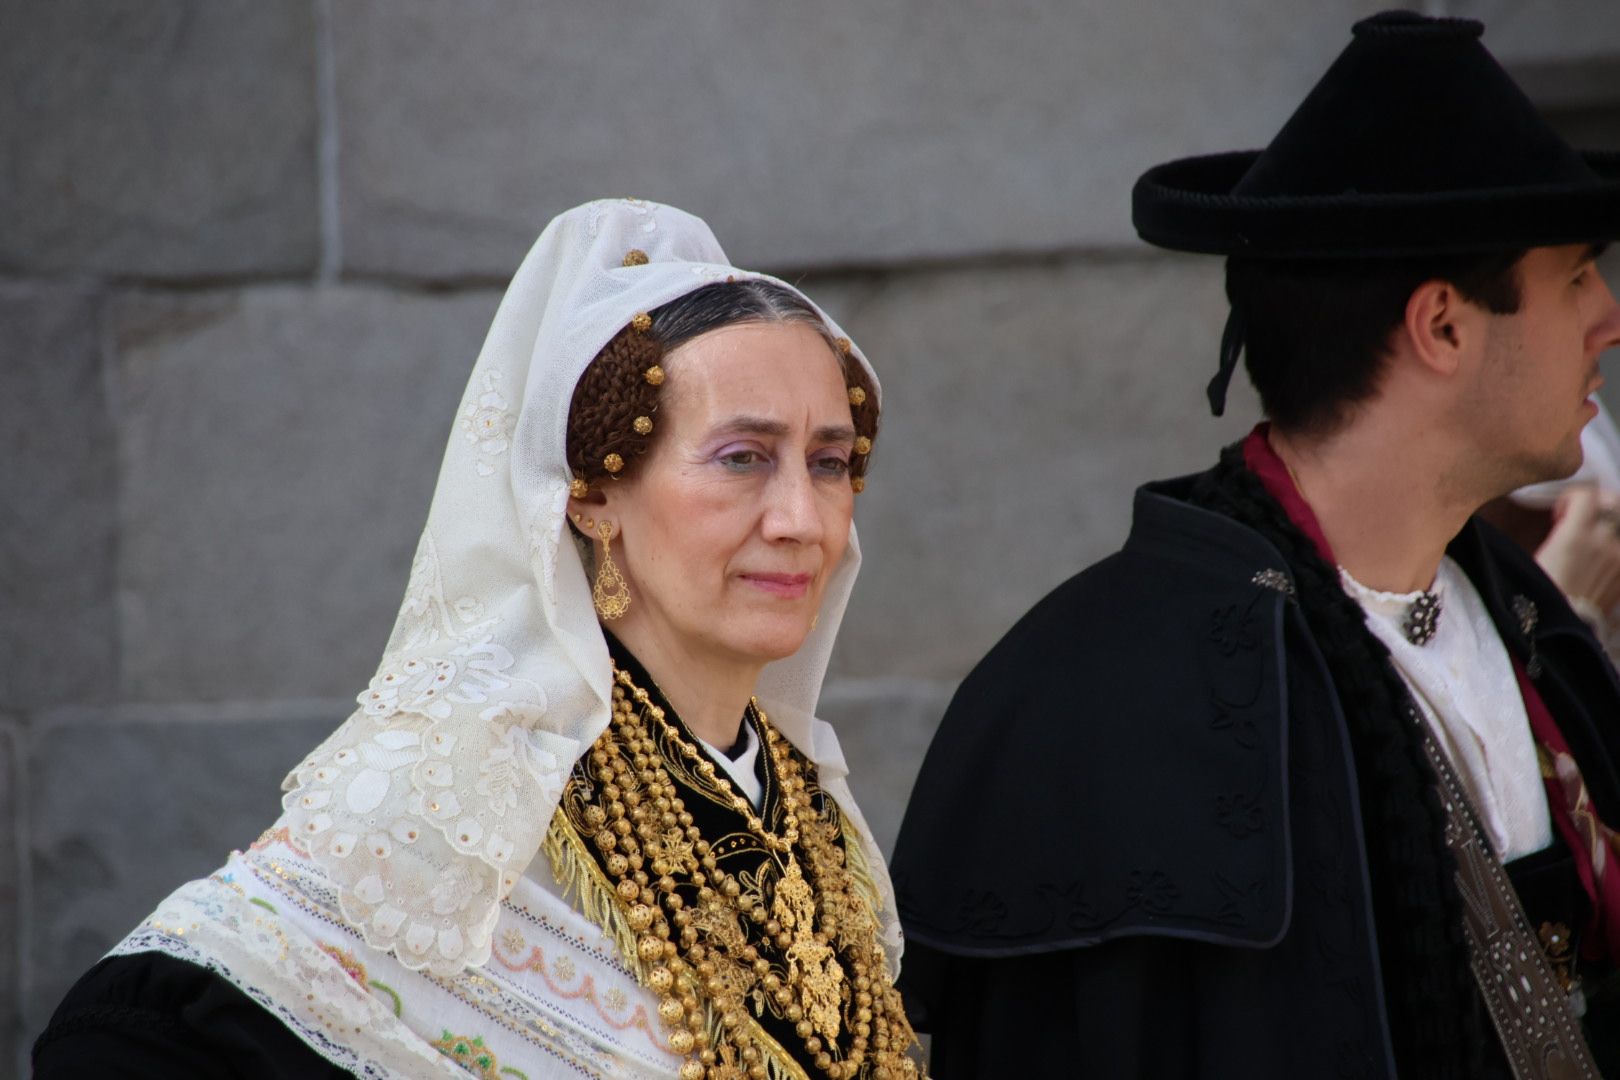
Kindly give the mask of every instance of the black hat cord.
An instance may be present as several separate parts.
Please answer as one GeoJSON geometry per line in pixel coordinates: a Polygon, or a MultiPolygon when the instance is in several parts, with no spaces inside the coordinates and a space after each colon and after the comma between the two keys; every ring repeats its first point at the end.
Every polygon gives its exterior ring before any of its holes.
{"type": "Polygon", "coordinates": [[[1213,415],[1220,418],[1223,414],[1228,387],[1243,349],[1246,335],[1245,319],[1234,305],[1230,312],[1223,331],[1220,349],[1220,365],[1216,374],[1207,385],[1206,392],[1213,415]]]}

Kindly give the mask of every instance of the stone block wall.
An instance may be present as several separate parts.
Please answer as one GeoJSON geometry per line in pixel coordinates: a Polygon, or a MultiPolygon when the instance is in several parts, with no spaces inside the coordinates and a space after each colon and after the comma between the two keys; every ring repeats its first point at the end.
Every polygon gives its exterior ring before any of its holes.
{"type": "MultiPolygon", "coordinates": [[[[427,0],[0,0],[0,617],[0,928],[0,1059],[25,1074],[26,1048],[69,983],[179,882],[207,871],[275,816],[281,774],[338,721],[373,670],[393,617],[460,391],[507,277],[548,217],[591,196],[634,193],[703,214],[736,260],[797,278],[861,341],[886,383],[885,438],[857,515],[867,559],[822,702],[845,741],[854,786],[882,842],[890,844],[922,754],[956,681],[1034,599],[1123,539],[1132,489],[1146,478],[1199,468],[1256,417],[1246,392],[1215,422],[1202,402],[1224,313],[1217,261],[1162,255],[1133,240],[1127,192],[1141,169],[1168,156],[1263,144],[1344,41],[1349,22],[1382,6],[1370,0],[1088,3],[775,5],[719,0],[676,6],[427,0]]],[[[1575,129],[1610,133],[1620,93],[1609,81],[1620,33],[1606,0],[1534,5],[1453,0],[1426,4],[1498,23],[1489,40],[1575,129]]]]}

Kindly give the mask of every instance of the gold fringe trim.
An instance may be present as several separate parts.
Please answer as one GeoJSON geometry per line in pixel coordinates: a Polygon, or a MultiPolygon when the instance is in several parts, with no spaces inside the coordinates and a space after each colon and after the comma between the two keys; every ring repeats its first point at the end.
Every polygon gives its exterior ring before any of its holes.
{"type": "Polygon", "coordinates": [[[845,841],[846,869],[853,883],[866,901],[875,921],[884,908],[866,851],[864,839],[846,818],[840,822],[845,841]]]}
{"type": "Polygon", "coordinates": [[[542,847],[552,866],[554,879],[562,890],[562,897],[566,902],[572,899],[580,913],[601,928],[606,936],[614,942],[639,982],[645,986],[646,972],[638,953],[637,938],[613,887],[560,806],[554,815],[542,847]]]}
{"type": "Polygon", "coordinates": [[[756,1043],[763,1050],[768,1080],[809,1080],[808,1076],[795,1060],[788,1056],[776,1041],[760,1031],[757,1025],[751,1025],[753,1029],[751,1033],[755,1035],[756,1043]]]}
{"type": "MultiPolygon", "coordinates": [[[[602,929],[605,935],[615,943],[640,984],[646,986],[646,970],[639,956],[636,936],[613,887],[560,806],[553,817],[541,849],[551,863],[554,878],[565,901],[573,900],[581,914],[602,929]]],[[[761,1052],[767,1071],[767,1080],[811,1080],[803,1068],[752,1016],[747,1016],[748,1035],[761,1052]]],[[[682,979],[703,1001],[713,1046],[718,1043],[720,1020],[707,997],[697,988],[695,976],[687,971],[682,979]]]]}
{"type": "MultiPolygon", "coordinates": [[[[881,925],[881,916],[885,906],[875,880],[862,836],[849,822],[847,818],[841,818],[845,855],[845,867],[856,893],[865,903],[872,920],[874,933],[879,933],[881,925]]],[[[880,934],[875,944],[891,979],[894,975],[894,961],[888,955],[880,934]]],[[[919,1070],[919,1075],[926,1078],[926,1070],[919,1070]]]]}

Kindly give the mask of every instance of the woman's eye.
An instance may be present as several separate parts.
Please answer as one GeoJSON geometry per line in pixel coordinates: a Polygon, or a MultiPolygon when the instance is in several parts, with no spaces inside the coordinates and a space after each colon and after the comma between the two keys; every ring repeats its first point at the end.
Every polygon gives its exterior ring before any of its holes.
{"type": "Polygon", "coordinates": [[[739,470],[747,469],[760,462],[763,458],[757,451],[744,449],[729,452],[720,456],[718,460],[726,467],[739,470]]]}
{"type": "Polygon", "coordinates": [[[849,472],[849,463],[845,458],[834,456],[813,459],[812,466],[813,471],[825,475],[842,477],[849,472]]]}

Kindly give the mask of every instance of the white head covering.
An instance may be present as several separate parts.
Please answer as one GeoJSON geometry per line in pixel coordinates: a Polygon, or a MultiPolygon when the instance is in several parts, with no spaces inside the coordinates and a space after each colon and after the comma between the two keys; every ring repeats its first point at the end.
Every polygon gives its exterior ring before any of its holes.
{"type": "MultiPolygon", "coordinates": [[[[353,715],[286,778],[283,823],[328,875],[345,914],[372,947],[391,951],[409,968],[444,976],[487,961],[499,903],[538,852],[572,765],[608,726],[612,667],[578,549],[563,539],[571,473],[565,459],[567,416],[576,382],[598,351],[634,317],[715,281],[768,277],[732,267],[703,221],[672,208],[630,199],[588,203],[551,221],[508,287],[477,362],[446,453],[398,619],[381,662],[353,715]],[[633,248],[649,257],[645,265],[622,265],[633,248]]],[[[898,955],[898,930],[888,878],[844,780],[848,770],[829,727],[812,715],[860,557],[852,525],[849,547],[828,583],[816,628],[796,655],[767,666],[756,691],[777,728],[818,766],[820,781],[855,827],[873,870],[883,911],[878,915],[890,957],[898,955]]]]}

